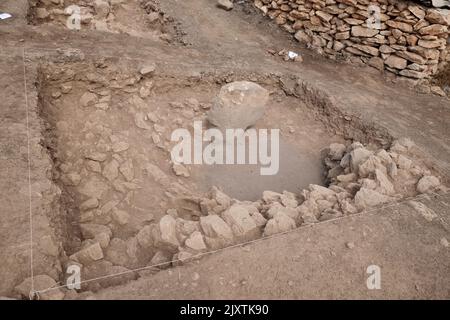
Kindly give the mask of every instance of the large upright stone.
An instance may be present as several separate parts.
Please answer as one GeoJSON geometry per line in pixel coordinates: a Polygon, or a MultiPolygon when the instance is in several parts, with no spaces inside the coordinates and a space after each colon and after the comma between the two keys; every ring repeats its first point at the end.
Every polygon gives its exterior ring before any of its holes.
{"type": "Polygon", "coordinates": [[[222,87],[208,115],[209,122],[222,129],[235,128],[240,128],[245,129],[255,124],[257,120],[263,116],[265,110],[265,106],[269,98],[269,94],[267,90],[255,83],[246,81],[233,82],[222,87]]]}

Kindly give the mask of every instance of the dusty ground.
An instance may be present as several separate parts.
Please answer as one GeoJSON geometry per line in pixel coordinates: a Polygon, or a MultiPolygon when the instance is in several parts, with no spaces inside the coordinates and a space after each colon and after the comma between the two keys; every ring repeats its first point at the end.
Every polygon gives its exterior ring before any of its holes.
{"type": "MultiPolygon", "coordinates": [[[[395,137],[409,136],[424,150],[445,178],[450,173],[450,138],[448,100],[434,96],[417,94],[398,81],[371,69],[336,63],[315,56],[292,41],[289,36],[252,11],[248,5],[238,5],[231,13],[217,9],[213,0],[165,1],[160,4],[162,11],[171,18],[166,29],[153,28],[139,19],[129,21],[141,7],[126,8],[110,26],[109,30],[97,31],[90,25],[78,32],[68,31],[57,21],[36,22],[31,14],[32,25],[27,25],[27,2],[22,0],[1,2],[0,11],[12,12],[14,19],[0,22],[1,87],[1,159],[1,256],[6,259],[0,270],[2,285],[0,295],[10,295],[14,286],[30,275],[32,257],[34,274],[58,274],[58,253],[41,239],[50,236],[60,239],[69,254],[79,246],[78,215],[71,209],[62,216],[54,182],[62,189],[65,209],[76,208],[83,198],[83,186],[65,186],[59,177],[74,170],[87,182],[99,174],[86,168],[83,159],[90,146],[104,143],[112,134],[131,146],[115,161],[132,163],[135,174],[128,182],[137,184],[140,189],[124,191],[123,186],[107,185],[101,202],[118,201],[133,217],[129,230],[118,229],[117,235],[125,237],[150,220],[159,219],[165,210],[174,206],[170,201],[186,192],[190,195],[205,192],[213,185],[218,185],[235,198],[255,200],[266,189],[298,191],[308,184],[321,182],[320,149],[330,143],[350,139],[386,145],[395,137]],[[191,167],[190,178],[176,177],[167,158],[167,135],[176,127],[203,118],[206,110],[202,107],[179,111],[169,104],[194,98],[207,107],[220,85],[230,80],[244,78],[259,82],[272,92],[270,108],[258,126],[280,127],[282,131],[282,168],[278,176],[263,180],[251,167],[235,169],[191,167]],[[144,99],[158,119],[160,140],[135,125],[136,117],[143,110],[133,110],[129,99],[144,87],[149,88],[150,94],[144,99]],[[125,90],[110,85],[111,76],[126,81],[135,78],[140,66],[156,63],[156,77],[147,80],[131,81],[125,90]],[[80,97],[88,89],[105,98],[108,108],[79,108],[80,97]],[[169,178],[168,185],[162,186],[146,178],[145,165],[148,161],[158,164],[169,178]],[[304,54],[304,63],[285,62],[269,50],[293,49],[304,54]],[[291,76],[299,77],[310,90],[302,97],[288,96],[291,76]],[[77,48],[84,54],[84,60],[66,54],[59,48],[77,48]],[[63,79],[68,69],[75,73],[75,79],[63,79]],[[61,84],[72,86],[70,92],[61,94],[61,84]],[[30,235],[34,240],[30,251],[30,235]]],[[[407,207],[401,207],[396,215],[389,215],[389,209],[374,215],[299,230],[295,233],[249,246],[251,255],[244,255],[237,249],[200,261],[201,270],[196,271],[190,266],[162,272],[122,288],[100,293],[100,298],[356,298],[448,298],[448,251],[438,240],[449,235],[448,224],[426,224],[418,215],[409,216],[407,207]],[[367,292],[362,281],[366,263],[378,260],[388,270],[386,291],[367,292]],[[261,265],[272,265],[273,280],[267,280],[267,270],[250,268],[256,261],[261,265]],[[354,230],[367,224],[371,235],[362,241],[354,230]],[[415,273],[399,285],[394,280],[412,267],[415,273]],[[200,281],[181,281],[183,274],[200,273],[200,281]],[[418,260],[401,259],[405,264],[394,263],[399,253],[418,260]],[[149,290],[147,281],[161,283],[157,290],[149,290]],[[350,250],[343,245],[347,241],[356,242],[356,249],[350,250]],[[336,255],[325,256],[334,244],[336,255]],[[228,271],[238,261],[239,269],[228,271]],[[338,278],[329,270],[340,270],[338,278]],[[364,249],[359,249],[359,243],[368,244],[364,249]],[[297,273],[307,267],[308,273],[297,273]]],[[[434,210],[448,220],[448,207],[444,201],[431,201],[431,207],[441,202],[434,210]]]]}

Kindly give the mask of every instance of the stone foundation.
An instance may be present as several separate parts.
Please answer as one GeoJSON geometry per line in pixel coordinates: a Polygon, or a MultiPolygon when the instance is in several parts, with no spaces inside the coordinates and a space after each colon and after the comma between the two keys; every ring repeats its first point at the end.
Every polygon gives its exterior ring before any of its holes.
{"type": "Polygon", "coordinates": [[[254,4],[267,16],[287,31],[293,34],[296,39],[319,53],[334,59],[345,59],[354,62],[361,62],[382,70],[387,70],[396,74],[410,78],[417,79],[429,78],[440,70],[450,59],[447,48],[448,28],[450,21],[450,14],[442,10],[432,9],[410,2],[391,0],[301,0],[255,0],[254,4]]]}

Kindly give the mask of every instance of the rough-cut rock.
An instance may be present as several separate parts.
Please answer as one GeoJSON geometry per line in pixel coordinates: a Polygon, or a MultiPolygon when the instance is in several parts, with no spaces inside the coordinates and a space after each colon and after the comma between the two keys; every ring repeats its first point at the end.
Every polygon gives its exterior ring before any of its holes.
{"type": "Polygon", "coordinates": [[[356,148],[350,152],[350,166],[353,172],[357,173],[359,168],[359,165],[366,161],[372,154],[373,153],[364,148],[356,148]]]}
{"type": "Polygon", "coordinates": [[[426,193],[434,191],[432,190],[434,189],[440,185],[440,181],[437,177],[433,176],[425,176],[421,178],[417,184],[417,191],[420,193],[426,193]]]}
{"type": "Polygon", "coordinates": [[[186,239],[185,244],[185,246],[190,249],[197,251],[203,251],[207,249],[202,233],[199,231],[195,231],[186,239]]]}
{"type": "Polygon", "coordinates": [[[356,207],[360,210],[364,210],[370,208],[386,203],[392,200],[391,198],[380,193],[376,191],[365,188],[362,188],[356,193],[355,198],[355,203],[356,207]]]}
{"type": "Polygon", "coordinates": [[[450,15],[441,10],[429,9],[424,6],[399,2],[393,3],[382,0],[368,1],[351,0],[327,1],[306,0],[298,1],[292,0],[282,1],[254,0],[255,6],[282,28],[292,34],[300,42],[333,59],[343,58],[350,62],[365,63],[381,71],[386,70],[400,76],[417,79],[429,78],[439,70],[449,59],[446,40],[449,34],[450,15]],[[380,12],[374,15],[370,14],[370,5],[376,5],[380,12]],[[426,52],[425,49],[436,50],[433,52],[426,52]],[[408,64],[410,60],[417,65],[408,64]],[[410,54],[419,54],[422,58],[410,54]],[[405,60],[397,59],[395,55],[405,60]]]}
{"type": "Polygon", "coordinates": [[[270,236],[279,233],[285,232],[296,228],[296,224],[294,220],[285,214],[281,212],[278,212],[272,219],[268,220],[268,221],[264,229],[264,236],[270,236]]]}
{"type": "Polygon", "coordinates": [[[406,68],[407,64],[407,60],[397,56],[392,55],[388,57],[384,62],[387,66],[392,67],[390,68],[401,69],[399,70],[406,68]]]}
{"type": "Polygon", "coordinates": [[[112,237],[112,233],[109,227],[103,225],[90,223],[82,223],[84,224],[80,224],[80,230],[82,235],[84,239],[93,239],[98,235],[102,233],[105,233],[112,237]]]}
{"type": "Polygon", "coordinates": [[[69,259],[79,262],[84,265],[87,265],[95,261],[101,260],[104,257],[102,248],[98,242],[95,243],[90,245],[89,245],[72,255],[69,259]]]}
{"type": "Polygon", "coordinates": [[[136,238],[140,246],[145,249],[149,249],[153,246],[154,242],[153,240],[154,236],[153,237],[155,225],[148,225],[146,226],[145,226],[140,230],[136,236],[136,238]]]}
{"type": "Polygon", "coordinates": [[[233,82],[222,87],[211,109],[208,114],[208,118],[209,122],[222,129],[237,128],[245,129],[253,125],[263,116],[269,96],[268,91],[256,83],[245,81],[233,82]]]}
{"type": "Polygon", "coordinates": [[[174,172],[177,176],[190,177],[190,175],[189,171],[184,165],[180,164],[174,164],[173,167],[172,166],[174,172]]]}
{"type": "Polygon", "coordinates": [[[374,174],[376,170],[378,170],[382,172],[386,172],[386,169],[379,158],[373,155],[370,155],[366,160],[359,165],[357,171],[360,177],[367,177],[370,175],[374,174]]]}
{"type": "Polygon", "coordinates": [[[153,257],[150,262],[150,265],[154,266],[158,266],[160,268],[166,268],[170,266],[170,262],[172,261],[172,256],[169,252],[161,250],[158,250],[153,257]]]}
{"type": "Polygon", "coordinates": [[[231,228],[235,237],[240,241],[247,241],[252,240],[260,236],[260,229],[250,215],[246,207],[242,206],[236,203],[227,210],[222,213],[222,216],[225,221],[231,228]]]}
{"type": "Polygon", "coordinates": [[[234,239],[233,232],[231,229],[223,219],[216,215],[209,215],[211,216],[201,217],[200,220],[200,224],[203,231],[205,235],[205,240],[207,244],[211,249],[215,249],[222,248],[228,246],[232,244],[234,239]]]}
{"type": "Polygon", "coordinates": [[[159,225],[159,235],[154,241],[158,247],[167,248],[170,250],[175,250],[180,244],[177,237],[176,228],[176,220],[172,216],[168,215],[164,215],[159,222],[158,227],[159,225]]]}
{"type": "Polygon", "coordinates": [[[346,146],[342,144],[336,143],[332,143],[329,147],[329,155],[330,159],[335,160],[341,160],[346,150],[346,146]]]}

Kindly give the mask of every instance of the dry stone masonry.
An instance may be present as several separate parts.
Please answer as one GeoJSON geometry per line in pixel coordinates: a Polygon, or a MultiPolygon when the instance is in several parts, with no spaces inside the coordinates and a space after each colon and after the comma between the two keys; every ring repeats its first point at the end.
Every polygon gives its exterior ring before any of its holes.
{"type": "Polygon", "coordinates": [[[319,53],[334,59],[340,58],[347,59],[353,62],[361,62],[382,70],[387,70],[398,75],[414,79],[428,78],[438,72],[450,59],[447,48],[448,28],[450,21],[450,15],[444,10],[432,9],[410,2],[394,0],[294,0],[255,0],[254,4],[267,16],[287,31],[293,34],[297,40],[305,44],[319,53]]]}
{"type": "MultiPolygon", "coordinates": [[[[65,265],[77,265],[82,269],[83,279],[92,279],[100,276],[103,281],[89,282],[82,285],[83,290],[96,291],[102,288],[127,282],[140,276],[131,269],[146,266],[154,266],[161,268],[177,265],[197,259],[201,254],[264,237],[290,231],[298,227],[363,212],[385,204],[421,194],[448,191],[435,173],[427,167],[414,143],[408,139],[401,139],[393,142],[389,149],[371,149],[356,141],[348,145],[333,143],[323,151],[328,187],[312,184],[298,194],[286,191],[281,192],[264,191],[260,200],[254,201],[241,201],[232,198],[213,186],[207,198],[195,198],[189,199],[198,206],[202,215],[196,220],[188,220],[180,217],[175,209],[170,210],[158,221],[145,226],[134,235],[126,239],[113,236],[116,232],[107,221],[115,218],[124,229],[128,223],[127,213],[114,208],[115,204],[111,204],[107,214],[111,218],[104,221],[91,221],[79,224],[84,240],[81,249],[66,259],[65,265]],[[104,276],[120,274],[110,278],[104,276]]],[[[66,294],[76,294],[65,289],[60,289],[42,294],[41,299],[59,299],[66,294]]],[[[28,295],[29,279],[27,279],[15,289],[24,296],[28,295]]],[[[54,280],[45,275],[39,275],[37,279],[42,280],[42,288],[53,285],[54,280]]],[[[88,200],[80,205],[83,209],[94,208],[99,204],[94,200],[88,200]]]]}

